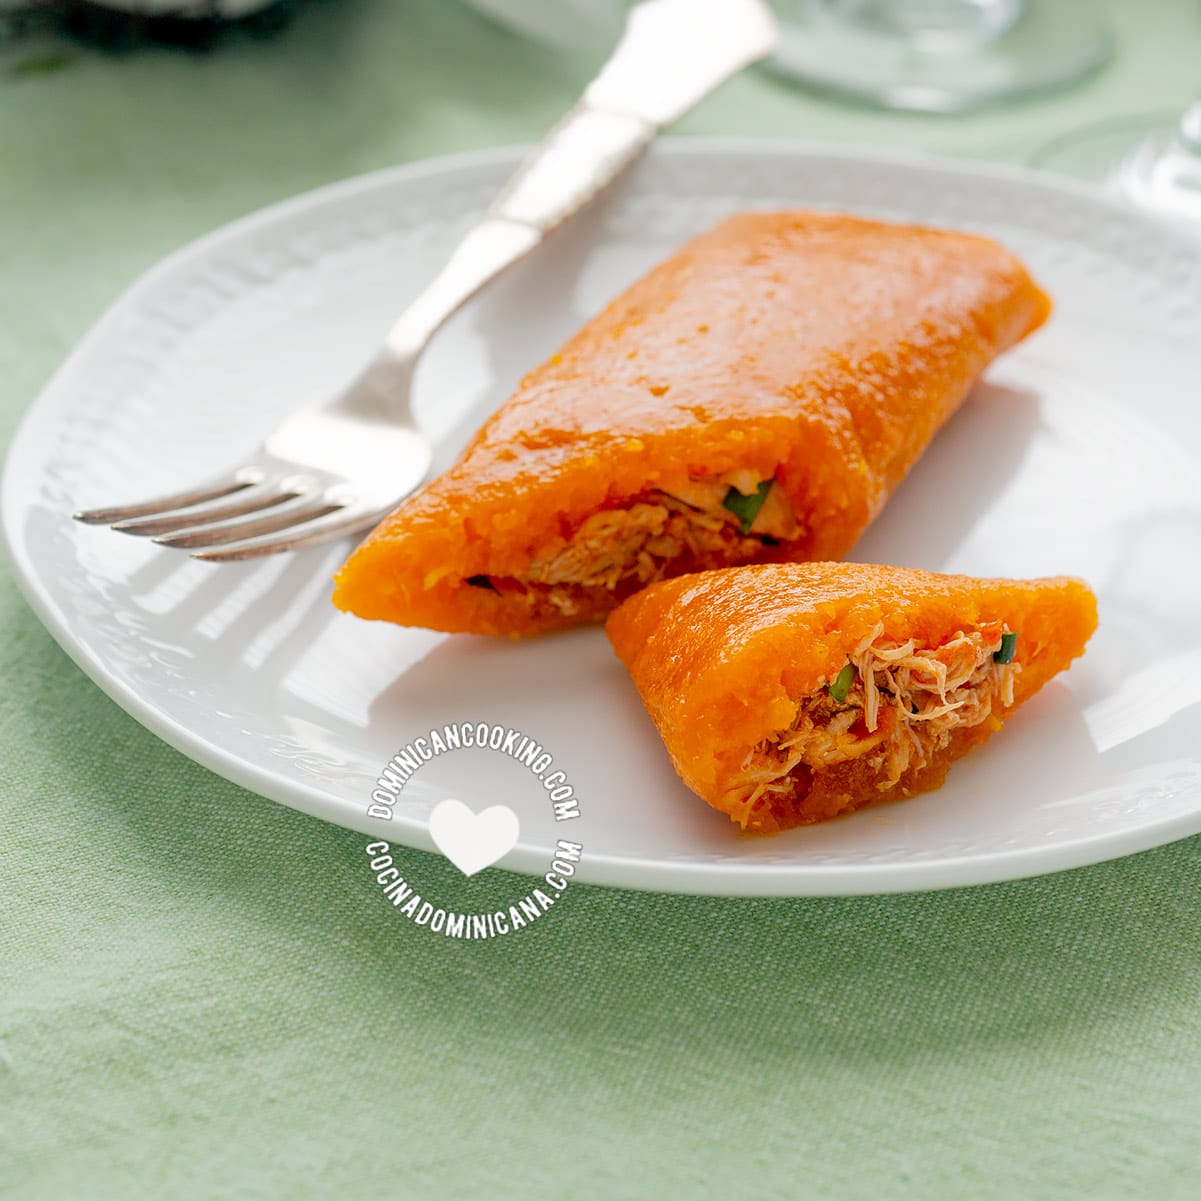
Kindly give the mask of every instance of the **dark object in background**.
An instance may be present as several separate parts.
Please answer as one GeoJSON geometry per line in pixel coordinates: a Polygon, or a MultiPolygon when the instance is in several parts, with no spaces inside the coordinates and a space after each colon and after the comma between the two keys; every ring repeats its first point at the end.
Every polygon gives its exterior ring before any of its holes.
{"type": "Polygon", "coordinates": [[[32,0],[26,5],[0,13],[0,42],[19,40],[31,34],[58,33],[110,51],[126,51],[148,44],[167,45],[193,50],[209,50],[230,37],[241,34],[268,38],[287,26],[301,0],[158,0],[155,4],[141,0],[32,0]]]}

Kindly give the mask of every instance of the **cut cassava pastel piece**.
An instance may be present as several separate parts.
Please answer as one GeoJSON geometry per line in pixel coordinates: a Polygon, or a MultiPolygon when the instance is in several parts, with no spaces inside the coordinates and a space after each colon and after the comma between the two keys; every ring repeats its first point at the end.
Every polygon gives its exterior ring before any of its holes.
{"type": "Polygon", "coordinates": [[[830,818],[876,801],[904,797],[940,786],[952,761],[997,731],[1011,712],[1081,654],[1097,623],[1095,597],[1085,583],[1068,577],[1022,580],[981,579],[860,563],[760,564],[676,578],[653,585],[627,601],[608,618],[606,632],[630,674],[682,780],[700,797],[750,831],[773,832],[830,818]]]}
{"type": "Polygon", "coordinates": [[[992,358],[1045,321],[1050,304],[1014,255],[983,237],[804,212],[739,214],[688,244],[628,290],[522,381],[514,395],[486,422],[455,466],[402,505],[354,553],[337,577],[335,604],[363,617],[445,630],[517,635],[603,618],[621,600],[657,578],[752,561],[838,558],[847,552],[992,358]]]}

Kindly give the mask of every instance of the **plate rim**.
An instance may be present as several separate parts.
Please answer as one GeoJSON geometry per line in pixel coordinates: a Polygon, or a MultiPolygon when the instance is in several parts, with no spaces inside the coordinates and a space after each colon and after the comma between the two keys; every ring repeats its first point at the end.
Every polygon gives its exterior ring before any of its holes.
{"type": "MultiPolygon", "coordinates": [[[[445,174],[516,164],[530,151],[530,144],[515,144],[436,156],[354,175],[293,195],[223,224],[173,250],[138,275],[111,300],[38,391],[19,420],[6,453],[0,483],[0,529],[18,587],[37,618],[71,660],[111,700],[162,741],[219,776],[263,798],[339,826],[419,850],[435,851],[426,826],[411,817],[385,823],[355,813],[355,821],[337,820],[328,811],[329,797],[319,789],[277,774],[222,747],[163,712],[110,672],[89,643],[75,636],[41,580],[14,514],[22,509],[25,449],[36,437],[38,423],[54,415],[54,399],[78,363],[102,340],[125,308],[186,262],[200,259],[226,239],[270,225],[290,215],[377,187],[400,186],[445,174]]],[[[579,883],[685,895],[748,896],[857,896],[937,890],[998,883],[1087,866],[1157,847],[1201,832],[1201,804],[1194,812],[1041,847],[880,864],[730,863],[661,859],[650,862],[623,854],[586,856],[576,876],[579,883]]],[[[1189,231],[1078,182],[1016,165],[806,139],[728,135],[662,137],[650,148],[649,157],[728,155],[835,160],[1006,181],[1092,205],[1100,212],[1175,242],[1182,253],[1201,264],[1201,242],[1189,231]]],[[[547,850],[520,843],[496,866],[521,874],[541,874],[547,850]]]]}

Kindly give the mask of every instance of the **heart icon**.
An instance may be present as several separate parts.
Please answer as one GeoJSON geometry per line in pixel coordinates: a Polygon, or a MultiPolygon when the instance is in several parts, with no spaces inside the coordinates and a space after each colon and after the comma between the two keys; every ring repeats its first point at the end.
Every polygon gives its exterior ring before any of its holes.
{"type": "Polygon", "coordinates": [[[501,859],[516,843],[519,833],[519,823],[516,813],[509,807],[502,805],[491,806],[478,814],[458,799],[449,798],[440,802],[432,811],[429,822],[430,834],[436,846],[466,876],[472,876],[501,859]]]}

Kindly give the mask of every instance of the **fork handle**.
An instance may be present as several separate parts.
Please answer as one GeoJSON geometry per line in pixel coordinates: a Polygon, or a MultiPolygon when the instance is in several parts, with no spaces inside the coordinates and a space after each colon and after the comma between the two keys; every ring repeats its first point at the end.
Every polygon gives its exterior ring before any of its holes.
{"type": "Polygon", "coordinates": [[[440,273],[402,315],[388,335],[385,351],[369,372],[382,391],[390,391],[387,376],[409,371],[432,334],[468,299],[511,264],[528,254],[548,233],[587,204],[639,155],[660,129],[680,116],[733,73],[767,54],[775,44],[776,25],[763,0],[648,0],[632,9],[617,49],[576,105],[549,133],[500,192],[481,223],[464,238],[440,273]]]}

